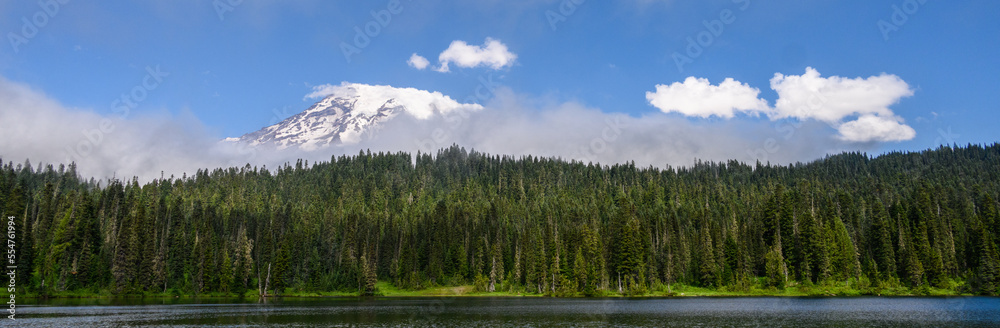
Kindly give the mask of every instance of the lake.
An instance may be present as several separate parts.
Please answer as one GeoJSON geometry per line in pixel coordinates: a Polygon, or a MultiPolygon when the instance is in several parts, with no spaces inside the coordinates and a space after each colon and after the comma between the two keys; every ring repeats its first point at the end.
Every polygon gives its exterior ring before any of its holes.
{"type": "Polygon", "coordinates": [[[461,298],[315,299],[291,298],[270,300],[267,304],[226,300],[47,300],[17,307],[18,325],[27,327],[100,326],[240,326],[263,325],[303,327],[338,326],[365,327],[398,327],[421,326],[452,327],[503,327],[516,326],[539,327],[664,327],[716,326],[737,327],[773,326],[786,327],[1000,327],[1000,298],[981,297],[925,298],[861,297],[851,298],[798,298],[776,297],[627,299],[490,298],[461,298]]]}

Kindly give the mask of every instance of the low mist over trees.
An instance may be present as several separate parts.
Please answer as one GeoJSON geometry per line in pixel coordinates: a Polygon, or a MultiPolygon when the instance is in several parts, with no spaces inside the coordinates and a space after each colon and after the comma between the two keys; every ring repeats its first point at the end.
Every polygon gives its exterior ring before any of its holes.
{"type": "Polygon", "coordinates": [[[331,162],[289,164],[274,170],[251,167],[205,170],[188,177],[162,179],[143,184],[136,181],[88,181],[78,176],[73,165],[34,167],[29,163],[3,165],[0,175],[0,213],[16,217],[19,289],[42,295],[71,291],[122,294],[159,293],[256,293],[266,284],[270,295],[296,291],[347,291],[377,295],[377,281],[408,289],[471,284],[482,290],[566,295],[641,294],[679,284],[733,290],[844,283],[873,294],[888,288],[944,288],[966,293],[997,295],[1000,284],[1000,212],[997,201],[1000,188],[1000,145],[946,147],[918,153],[890,153],[873,159],[862,153],[847,153],[793,166],[746,165],[738,162],[701,163],[689,168],[638,168],[633,165],[598,166],[537,157],[516,158],[484,154],[454,146],[434,154],[369,153],[331,158],[331,162]]]}

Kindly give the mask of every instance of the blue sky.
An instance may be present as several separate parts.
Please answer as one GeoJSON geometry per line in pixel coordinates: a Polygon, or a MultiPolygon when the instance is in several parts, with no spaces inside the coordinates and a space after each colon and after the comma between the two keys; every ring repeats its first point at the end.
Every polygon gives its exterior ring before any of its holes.
{"type": "MultiPolygon", "coordinates": [[[[916,131],[915,137],[905,141],[877,143],[875,151],[926,149],[941,142],[990,143],[1000,139],[1000,20],[1000,1],[879,0],[849,1],[690,1],[672,0],[594,1],[568,0],[400,1],[401,10],[348,62],[341,50],[341,43],[354,44],[355,30],[375,21],[371,12],[385,10],[391,1],[250,1],[193,1],[120,1],[112,2],[44,0],[40,3],[60,3],[53,15],[35,1],[0,1],[0,30],[7,40],[0,48],[0,76],[38,91],[67,107],[111,116],[113,101],[143,81],[147,67],[158,67],[168,75],[134,111],[193,116],[218,137],[238,136],[305,109],[315,99],[303,99],[315,86],[351,82],[438,91],[460,101],[473,94],[480,78],[489,77],[518,94],[576,103],[608,113],[675,116],[700,125],[727,119],[716,117],[701,118],[662,112],[647,101],[646,92],[693,77],[707,79],[714,86],[728,77],[760,91],[760,97],[773,106],[779,95],[769,85],[775,74],[802,75],[810,66],[826,77],[865,78],[886,73],[905,81],[913,92],[889,107],[896,116],[916,131]],[[449,73],[413,69],[405,61],[417,52],[432,62],[455,40],[481,46],[488,37],[500,41],[517,56],[513,64],[497,70],[486,67],[453,67],[449,73]],[[705,21],[717,20],[728,9],[732,21],[680,71],[671,55],[684,54],[689,39],[707,30],[705,21]],[[14,42],[11,35],[25,36],[25,24],[42,14],[45,22],[27,42],[14,42]],[[893,24],[894,6],[910,10],[902,24],[893,24]],[[564,16],[553,29],[549,17],[561,9],[564,16]],[[897,27],[886,35],[880,30],[879,20],[897,27]]],[[[767,117],[741,114],[734,119],[767,122],[767,117]]]]}

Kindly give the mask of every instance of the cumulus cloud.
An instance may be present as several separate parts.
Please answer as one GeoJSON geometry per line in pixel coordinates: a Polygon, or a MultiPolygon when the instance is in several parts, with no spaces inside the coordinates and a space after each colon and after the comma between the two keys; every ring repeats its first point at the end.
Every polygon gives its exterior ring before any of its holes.
{"type": "Polygon", "coordinates": [[[889,117],[895,115],[888,107],[898,102],[901,98],[912,96],[913,92],[902,79],[895,75],[883,74],[866,78],[846,78],[835,76],[825,78],[815,69],[808,67],[803,75],[784,75],[777,72],[770,82],[771,86],[778,94],[778,99],[775,103],[775,110],[771,117],[775,119],[789,118],[814,119],[830,123],[838,122],[848,116],[869,114],[889,117]]]}
{"type": "Polygon", "coordinates": [[[487,37],[483,46],[469,45],[465,41],[457,40],[452,42],[449,47],[438,56],[439,66],[436,70],[440,72],[450,72],[449,64],[454,64],[460,67],[467,68],[472,68],[482,66],[488,67],[494,70],[499,70],[505,67],[512,65],[516,59],[517,55],[509,51],[507,46],[498,40],[487,37]]]}
{"type": "Polygon", "coordinates": [[[768,110],[768,105],[766,101],[758,98],[760,91],[730,78],[726,79],[717,86],[711,85],[707,79],[701,78],[689,77],[682,83],[678,82],[668,85],[656,85],[656,92],[646,92],[646,98],[651,104],[664,112],[677,112],[687,116],[691,116],[707,118],[713,115],[724,118],[732,118],[737,111],[751,113],[764,112],[768,110]]]}
{"type": "Polygon", "coordinates": [[[419,70],[425,70],[429,64],[428,59],[417,54],[413,53],[407,62],[409,66],[413,67],[419,70]]]}
{"type": "Polygon", "coordinates": [[[704,79],[689,77],[682,83],[674,83],[670,85],[656,85],[656,92],[647,92],[647,100],[654,106],[665,112],[676,112],[689,116],[706,118],[713,115],[724,118],[733,118],[738,111],[753,115],[764,112],[772,120],[792,119],[802,121],[815,120],[834,127],[839,132],[838,139],[851,142],[894,141],[910,140],[915,137],[915,131],[889,108],[903,98],[912,96],[913,92],[907,83],[897,76],[885,73],[867,78],[822,77],[817,70],[808,67],[803,75],[784,75],[778,72],[770,81],[770,86],[778,95],[774,108],[768,107],[766,100],[758,99],[759,90],[731,79],[727,79],[716,87],[704,79]]]}
{"type": "Polygon", "coordinates": [[[894,141],[902,141],[909,140],[915,137],[916,133],[911,127],[901,123],[896,119],[873,115],[864,115],[855,120],[841,124],[838,128],[839,136],[842,140],[853,142],[894,141]]]}

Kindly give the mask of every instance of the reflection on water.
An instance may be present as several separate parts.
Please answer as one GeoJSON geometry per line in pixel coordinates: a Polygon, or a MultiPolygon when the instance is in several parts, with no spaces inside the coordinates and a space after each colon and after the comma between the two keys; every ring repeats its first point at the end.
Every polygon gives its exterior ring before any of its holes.
{"type": "Polygon", "coordinates": [[[243,301],[222,300],[196,301],[170,299],[154,300],[57,300],[18,307],[18,325],[35,327],[88,326],[230,326],[263,325],[305,327],[327,326],[396,327],[423,326],[450,327],[502,327],[513,326],[546,327],[560,326],[567,327],[589,326],[598,327],[668,327],[711,326],[743,327],[766,326],[793,327],[941,327],[1000,327],[1000,298],[978,297],[934,298],[895,298],[873,297],[851,298],[746,298],[610,299],[494,298],[290,299],[271,300],[266,304],[243,301]]]}

